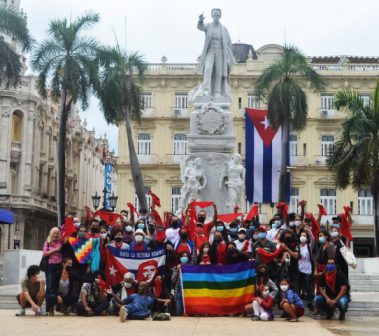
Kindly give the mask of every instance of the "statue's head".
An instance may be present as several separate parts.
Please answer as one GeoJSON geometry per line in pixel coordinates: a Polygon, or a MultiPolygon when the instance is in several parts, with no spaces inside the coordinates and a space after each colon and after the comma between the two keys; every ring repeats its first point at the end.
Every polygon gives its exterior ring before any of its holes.
{"type": "Polygon", "coordinates": [[[234,154],[233,160],[235,163],[239,163],[241,159],[241,155],[239,153],[235,153],[237,154],[234,154]]]}
{"type": "Polygon", "coordinates": [[[200,158],[196,158],[194,162],[195,166],[200,167],[202,164],[203,160],[200,158]]]}
{"type": "Polygon", "coordinates": [[[211,14],[212,19],[213,17],[214,22],[218,23],[221,17],[221,10],[219,8],[216,8],[212,9],[211,14]]]}

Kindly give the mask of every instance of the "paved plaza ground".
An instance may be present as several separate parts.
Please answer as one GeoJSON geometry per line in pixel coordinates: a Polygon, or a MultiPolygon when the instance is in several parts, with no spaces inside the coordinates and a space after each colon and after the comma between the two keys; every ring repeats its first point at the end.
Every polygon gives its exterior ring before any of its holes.
{"type": "Polygon", "coordinates": [[[72,336],[83,335],[129,335],[158,336],[162,335],[169,336],[177,336],[198,335],[202,336],[213,335],[261,335],[274,336],[278,335],[305,336],[314,336],[343,335],[347,336],[370,335],[379,335],[379,317],[347,317],[346,321],[331,320],[333,321],[315,320],[308,317],[301,318],[299,323],[290,323],[279,318],[273,322],[252,322],[249,318],[227,317],[172,317],[172,320],[163,322],[147,320],[143,321],[127,321],[123,323],[119,322],[119,318],[111,316],[103,317],[93,317],[89,318],[73,316],[67,317],[57,313],[56,317],[35,317],[29,308],[25,317],[15,317],[16,310],[0,310],[0,336],[21,335],[33,336],[52,335],[72,336]]]}

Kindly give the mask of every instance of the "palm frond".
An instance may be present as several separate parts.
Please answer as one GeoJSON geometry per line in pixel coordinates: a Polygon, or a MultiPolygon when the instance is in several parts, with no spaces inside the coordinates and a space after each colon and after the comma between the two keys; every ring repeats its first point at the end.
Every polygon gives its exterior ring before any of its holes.
{"type": "Polygon", "coordinates": [[[0,38],[0,86],[4,86],[7,90],[11,87],[16,87],[20,83],[21,77],[22,65],[20,55],[14,52],[10,45],[0,38]]]}

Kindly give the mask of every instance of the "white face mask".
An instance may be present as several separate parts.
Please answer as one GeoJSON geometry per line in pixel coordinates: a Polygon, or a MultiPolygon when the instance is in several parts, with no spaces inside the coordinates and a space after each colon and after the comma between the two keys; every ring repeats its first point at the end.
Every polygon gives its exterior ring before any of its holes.
{"type": "Polygon", "coordinates": [[[203,252],[204,252],[208,253],[209,249],[210,248],[205,247],[204,249],[203,247],[203,252]]]}
{"type": "Polygon", "coordinates": [[[300,237],[300,242],[303,243],[305,243],[307,240],[307,238],[303,236],[300,237]]]}
{"type": "Polygon", "coordinates": [[[262,293],[264,296],[268,296],[269,295],[269,291],[266,291],[262,293]]]}
{"type": "Polygon", "coordinates": [[[124,282],[125,289],[126,288],[131,288],[132,287],[132,283],[130,283],[124,282]]]}
{"type": "Polygon", "coordinates": [[[336,231],[332,231],[331,234],[333,238],[335,238],[339,236],[339,233],[336,231]]]}
{"type": "Polygon", "coordinates": [[[138,242],[142,242],[144,237],[140,235],[136,235],[135,237],[135,241],[138,242]]]}
{"type": "Polygon", "coordinates": [[[301,221],[296,221],[294,222],[297,227],[301,225],[301,221]]]}
{"type": "Polygon", "coordinates": [[[258,236],[258,234],[255,234],[254,236],[253,234],[253,237],[256,241],[259,237],[258,236]]]}
{"type": "Polygon", "coordinates": [[[287,291],[288,290],[288,286],[286,285],[281,285],[280,287],[282,291],[287,291]]]}
{"type": "Polygon", "coordinates": [[[75,228],[78,228],[81,224],[77,222],[75,222],[74,225],[75,228]]]}
{"type": "Polygon", "coordinates": [[[125,229],[127,232],[131,232],[133,228],[132,227],[128,225],[128,226],[125,227],[125,229]]]}
{"type": "Polygon", "coordinates": [[[240,240],[245,240],[245,237],[247,237],[243,234],[239,234],[238,237],[240,240]]]}
{"type": "Polygon", "coordinates": [[[99,235],[101,236],[100,237],[103,239],[105,239],[107,237],[107,233],[103,233],[99,235]]]}
{"type": "Polygon", "coordinates": [[[296,222],[292,221],[288,223],[290,224],[289,225],[292,227],[296,224],[294,223],[296,222]]]}

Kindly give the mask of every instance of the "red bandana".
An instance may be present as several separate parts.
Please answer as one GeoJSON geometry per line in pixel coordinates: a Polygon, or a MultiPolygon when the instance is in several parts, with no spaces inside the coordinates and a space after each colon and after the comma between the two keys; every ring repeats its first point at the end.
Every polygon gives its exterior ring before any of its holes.
{"type": "Polygon", "coordinates": [[[334,272],[330,274],[330,272],[328,271],[325,272],[326,283],[329,288],[330,288],[334,295],[335,294],[336,294],[335,290],[335,285],[337,270],[334,271],[334,272]]]}

